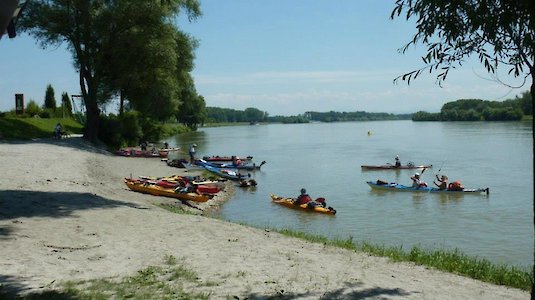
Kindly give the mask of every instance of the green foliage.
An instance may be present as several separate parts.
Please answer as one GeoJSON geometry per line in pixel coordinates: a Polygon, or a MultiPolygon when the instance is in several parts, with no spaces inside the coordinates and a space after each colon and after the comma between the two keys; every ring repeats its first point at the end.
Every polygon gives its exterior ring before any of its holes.
{"type": "Polygon", "coordinates": [[[25,114],[30,115],[28,116],[32,117],[41,113],[42,109],[39,106],[34,100],[30,100],[26,105],[25,112],[25,114]]]}
{"type": "Polygon", "coordinates": [[[54,128],[57,123],[61,123],[65,130],[71,133],[81,133],[83,129],[82,125],[72,119],[68,118],[63,119],[61,118],[52,118],[48,119],[42,118],[24,118],[11,116],[7,116],[4,118],[0,118],[0,137],[7,139],[19,139],[48,138],[52,138],[54,128]]]}
{"type": "Polygon", "coordinates": [[[71,117],[73,114],[72,109],[72,105],[70,99],[70,98],[67,92],[63,92],[61,98],[61,105],[60,109],[62,114],[64,114],[63,118],[64,117],[71,117]]]}
{"type": "Polygon", "coordinates": [[[525,97],[526,93],[520,98],[518,97],[500,102],[498,101],[489,101],[477,99],[463,99],[446,103],[443,106],[440,113],[430,113],[421,111],[414,114],[412,118],[413,121],[494,121],[517,121],[523,119],[523,107],[528,111],[530,106],[525,104],[527,98],[531,101],[530,97],[525,97]]]}
{"type": "Polygon", "coordinates": [[[269,117],[268,120],[270,122],[276,122],[286,124],[294,124],[309,123],[310,121],[308,118],[303,115],[299,115],[295,116],[277,116],[269,117]]]}
{"type": "Polygon", "coordinates": [[[143,135],[139,119],[139,113],[135,112],[127,112],[120,116],[117,116],[113,114],[106,116],[102,116],[101,119],[99,133],[99,139],[107,145],[115,149],[131,145],[138,145],[143,135]]]}
{"type": "Polygon", "coordinates": [[[438,71],[437,81],[440,85],[446,78],[450,69],[461,66],[465,58],[475,54],[490,74],[494,73],[500,64],[510,67],[509,73],[516,77],[525,76],[525,67],[531,75],[535,76],[529,68],[533,66],[535,54],[535,31],[533,30],[535,5],[533,1],[512,1],[508,0],[486,1],[473,0],[449,2],[438,2],[434,0],[398,0],[390,18],[399,17],[404,11],[406,20],[415,19],[417,31],[411,41],[400,50],[404,54],[411,46],[421,43],[427,46],[427,54],[422,57],[425,66],[420,69],[412,71],[397,78],[409,83],[425,71],[438,71]]]}
{"type": "Polygon", "coordinates": [[[56,107],[55,93],[53,88],[51,84],[48,84],[46,89],[44,103],[43,108],[46,109],[51,109],[49,110],[55,111],[56,107]]]}
{"type": "Polygon", "coordinates": [[[204,123],[206,119],[206,107],[204,97],[198,95],[194,88],[191,85],[191,87],[183,89],[181,93],[181,103],[179,107],[178,113],[176,116],[178,121],[184,124],[190,128],[196,131],[198,125],[204,123]]]}
{"type": "MultiPolygon", "coordinates": [[[[94,142],[98,135],[100,113],[103,107],[115,94],[124,93],[135,109],[160,120],[165,119],[175,113],[178,103],[177,96],[181,86],[184,70],[178,69],[180,59],[189,59],[179,55],[178,46],[180,33],[176,25],[176,18],[183,12],[191,21],[200,15],[200,2],[195,0],[159,1],[144,0],[126,1],[101,1],[97,0],[79,1],[28,1],[23,16],[17,25],[38,40],[43,47],[56,46],[66,43],[74,59],[74,64],[80,75],[80,88],[86,108],[85,137],[94,142]]],[[[188,62],[181,65],[188,66],[188,62]]]]}
{"type": "Polygon", "coordinates": [[[364,111],[348,112],[337,112],[333,111],[325,112],[315,112],[311,111],[306,113],[307,118],[312,121],[329,122],[357,121],[389,120],[394,120],[409,119],[411,115],[398,115],[386,113],[369,113],[364,111]]]}
{"type": "MultiPolygon", "coordinates": [[[[206,107],[206,123],[219,123],[250,122],[248,119],[247,112],[239,110],[225,108],[211,107],[206,107]]],[[[268,112],[261,112],[260,110],[253,108],[248,108],[249,115],[250,114],[258,115],[263,114],[264,118],[257,120],[253,121],[257,122],[267,121],[268,112]]]]}

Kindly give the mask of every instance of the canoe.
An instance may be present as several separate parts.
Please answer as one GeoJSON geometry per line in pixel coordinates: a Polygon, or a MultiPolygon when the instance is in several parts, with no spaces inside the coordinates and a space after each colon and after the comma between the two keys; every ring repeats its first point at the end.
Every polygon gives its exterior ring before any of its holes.
{"type": "Polygon", "coordinates": [[[204,156],[202,159],[206,161],[216,161],[223,162],[232,161],[234,157],[238,158],[243,161],[247,160],[251,160],[254,158],[251,156],[243,157],[233,156],[204,156]]]}
{"type": "Polygon", "coordinates": [[[206,195],[202,195],[197,193],[191,192],[178,192],[174,190],[176,189],[162,187],[156,184],[152,184],[138,179],[125,178],[124,181],[127,186],[132,190],[138,192],[149,194],[157,196],[161,196],[175,198],[181,200],[186,200],[198,202],[204,202],[208,201],[211,197],[206,195]]]}
{"type": "Polygon", "coordinates": [[[231,169],[217,168],[210,166],[206,165],[202,167],[204,168],[210,172],[222,178],[224,178],[232,180],[239,180],[244,179],[250,177],[250,174],[246,175],[241,174],[231,169]]]}
{"type": "Polygon", "coordinates": [[[438,188],[430,187],[422,187],[418,188],[407,186],[392,182],[390,183],[382,183],[367,181],[367,183],[372,189],[379,190],[399,192],[407,192],[426,193],[424,192],[433,193],[456,194],[478,194],[482,193],[489,194],[489,188],[465,189],[459,191],[449,190],[439,190],[438,188]]]}
{"type": "Polygon", "coordinates": [[[387,165],[362,165],[361,167],[362,169],[373,170],[388,170],[409,169],[423,169],[430,168],[433,166],[431,165],[415,165],[411,164],[407,165],[402,165],[398,167],[394,165],[390,164],[385,164],[387,165]]]}
{"type": "Polygon", "coordinates": [[[325,214],[332,215],[334,216],[336,214],[336,210],[331,207],[326,208],[321,206],[317,206],[313,208],[309,208],[307,204],[295,205],[293,202],[294,199],[290,198],[286,198],[271,194],[272,202],[289,208],[305,211],[310,212],[325,214]]]}

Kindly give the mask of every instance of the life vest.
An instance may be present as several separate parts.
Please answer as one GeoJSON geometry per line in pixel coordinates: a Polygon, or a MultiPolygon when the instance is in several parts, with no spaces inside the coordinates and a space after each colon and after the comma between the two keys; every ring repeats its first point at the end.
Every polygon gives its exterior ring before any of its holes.
{"type": "Polygon", "coordinates": [[[463,187],[460,181],[456,181],[451,183],[448,185],[448,190],[457,191],[461,191],[465,188],[463,187]]]}

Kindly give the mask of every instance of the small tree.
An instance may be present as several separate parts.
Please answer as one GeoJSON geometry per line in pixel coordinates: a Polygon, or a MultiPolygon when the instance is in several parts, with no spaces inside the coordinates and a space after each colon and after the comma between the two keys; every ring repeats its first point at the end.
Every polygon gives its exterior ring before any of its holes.
{"type": "Polygon", "coordinates": [[[61,106],[64,114],[66,114],[63,117],[67,116],[70,117],[72,116],[72,104],[71,104],[69,96],[67,92],[63,92],[62,95],[61,106]]]}
{"type": "Polygon", "coordinates": [[[55,93],[53,88],[50,83],[49,85],[48,83],[46,90],[43,108],[53,110],[51,111],[55,111],[56,110],[56,106],[55,93]]]}
{"type": "Polygon", "coordinates": [[[38,104],[32,99],[30,99],[30,100],[26,105],[25,113],[32,117],[36,115],[39,115],[41,112],[42,111],[38,104]]]}

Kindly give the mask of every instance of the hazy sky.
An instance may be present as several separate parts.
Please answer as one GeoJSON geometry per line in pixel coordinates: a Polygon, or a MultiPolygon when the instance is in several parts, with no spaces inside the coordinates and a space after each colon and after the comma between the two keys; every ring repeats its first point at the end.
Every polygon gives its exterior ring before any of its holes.
{"type": "MultiPolygon", "coordinates": [[[[424,74],[409,86],[405,82],[393,83],[395,77],[423,66],[420,56],[426,51],[421,45],[401,55],[398,51],[415,33],[414,24],[403,19],[389,20],[395,1],[362,0],[358,1],[348,0],[331,1],[325,0],[205,0],[201,2],[203,16],[190,24],[183,16],[178,21],[180,28],[199,40],[193,74],[198,92],[204,96],[207,105],[241,110],[250,107],[266,111],[271,115],[294,115],[309,111],[356,111],[406,113],[422,110],[437,112],[445,102],[466,98],[474,98],[499,101],[511,98],[530,88],[511,89],[493,80],[477,62],[468,62],[461,68],[451,71],[442,89],[435,82],[436,74],[424,74]]],[[[9,39],[5,35],[0,41],[0,111],[14,109],[14,93],[24,93],[26,103],[31,99],[42,105],[47,84],[53,84],[58,104],[63,91],[71,95],[80,93],[78,74],[73,67],[71,55],[65,47],[41,49],[31,37],[20,34],[16,39],[9,39]]],[[[520,80],[502,75],[500,79],[510,84],[517,84],[520,80]]]]}

